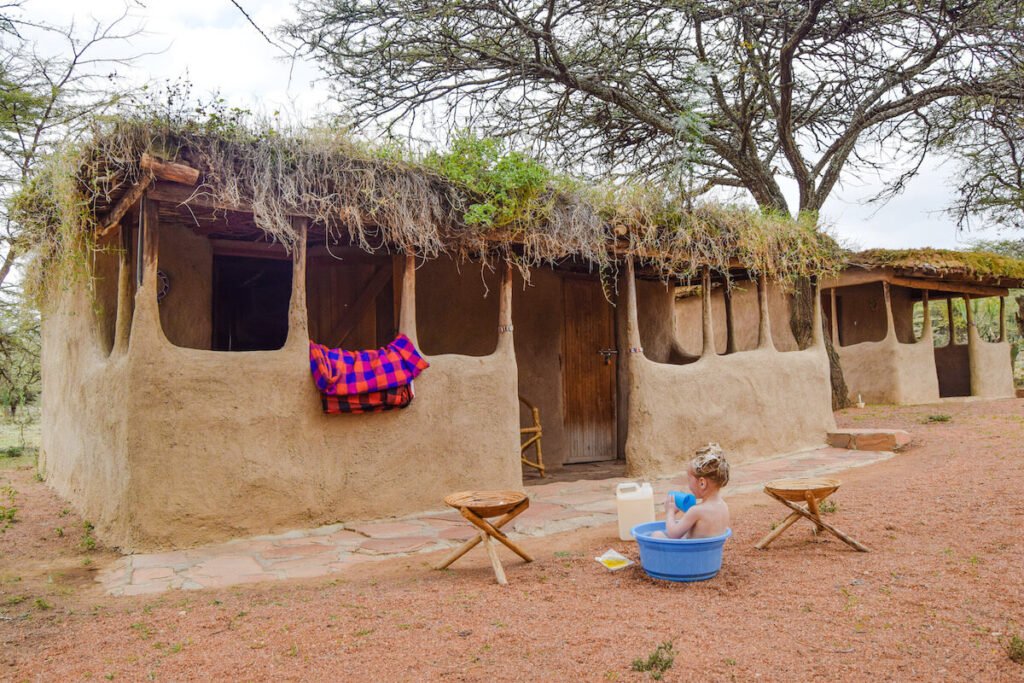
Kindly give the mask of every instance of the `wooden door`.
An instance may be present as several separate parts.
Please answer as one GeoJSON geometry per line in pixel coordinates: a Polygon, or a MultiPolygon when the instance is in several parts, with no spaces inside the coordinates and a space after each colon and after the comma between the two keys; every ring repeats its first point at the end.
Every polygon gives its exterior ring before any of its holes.
{"type": "Polygon", "coordinates": [[[590,462],[615,459],[617,455],[616,430],[616,395],[617,355],[601,354],[601,350],[616,350],[615,324],[612,306],[606,299],[599,283],[589,280],[566,278],[563,285],[564,310],[563,358],[562,373],[564,417],[568,447],[566,463],[590,462]]]}

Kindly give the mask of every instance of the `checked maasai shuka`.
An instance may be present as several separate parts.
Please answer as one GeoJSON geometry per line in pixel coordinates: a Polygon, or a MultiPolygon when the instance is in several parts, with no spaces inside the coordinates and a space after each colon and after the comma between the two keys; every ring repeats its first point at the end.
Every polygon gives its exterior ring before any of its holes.
{"type": "Polygon", "coordinates": [[[404,386],[377,392],[344,396],[335,396],[321,395],[324,414],[338,414],[345,413],[354,414],[387,411],[399,408],[404,408],[410,404],[414,395],[411,383],[404,386]]]}
{"type": "Polygon", "coordinates": [[[385,347],[377,350],[353,351],[330,349],[311,340],[309,347],[310,368],[315,383],[321,394],[328,396],[348,396],[384,391],[406,386],[430,365],[419,353],[407,336],[400,334],[396,339],[385,347]]]}

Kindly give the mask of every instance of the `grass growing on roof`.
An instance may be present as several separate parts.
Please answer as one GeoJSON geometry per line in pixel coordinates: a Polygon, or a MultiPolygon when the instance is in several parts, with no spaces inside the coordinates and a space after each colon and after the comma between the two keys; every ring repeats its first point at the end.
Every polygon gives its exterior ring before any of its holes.
{"type": "Polygon", "coordinates": [[[850,255],[849,260],[851,264],[872,267],[887,267],[934,272],[938,274],[959,273],[977,277],[1024,279],[1024,261],[1007,256],[985,251],[920,248],[918,249],[873,249],[850,255]]]}
{"type": "Polygon", "coordinates": [[[202,172],[198,192],[220,205],[250,205],[255,224],[269,236],[289,248],[297,237],[289,217],[302,214],[325,230],[328,240],[350,241],[370,252],[384,247],[415,251],[428,259],[446,253],[456,258],[509,259],[522,269],[575,257],[607,272],[621,256],[632,255],[667,278],[691,278],[706,266],[725,273],[738,265],[780,281],[837,270],[841,252],[833,240],[817,229],[813,215],[798,220],[745,208],[704,204],[691,207],[660,187],[641,185],[591,185],[554,173],[535,160],[498,142],[462,133],[447,151],[419,153],[394,144],[375,146],[352,139],[343,129],[324,127],[283,128],[273,123],[255,121],[245,112],[218,104],[183,115],[138,110],[127,116],[97,119],[88,136],[55,154],[13,200],[12,212],[37,254],[28,276],[39,303],[44,303],[48,287],[85,273],[97,226],[113,201],[145,176],[138,162],[144,153],[188,164],[202,172]]]}

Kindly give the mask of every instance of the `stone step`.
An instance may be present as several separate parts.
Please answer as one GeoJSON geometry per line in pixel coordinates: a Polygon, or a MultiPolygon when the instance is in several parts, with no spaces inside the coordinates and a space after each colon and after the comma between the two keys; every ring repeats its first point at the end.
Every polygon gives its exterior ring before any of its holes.
{"type": "Polygon", "coordinates": [[[910,433],[904,430],[892,429],[843,429],[828,433],[826,441],[830,447],[857,450],[890,451],[898,451],[910,444],[911,438],[910,433]]]}

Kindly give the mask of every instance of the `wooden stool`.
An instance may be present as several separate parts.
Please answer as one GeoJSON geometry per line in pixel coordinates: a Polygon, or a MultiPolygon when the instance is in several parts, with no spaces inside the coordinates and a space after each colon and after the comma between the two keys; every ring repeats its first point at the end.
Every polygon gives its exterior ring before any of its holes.
{"type": "Polygon", "coordinates": [[[448,506],[458,509],[463,516],[480,530],[479,535],[467,541],[444,560],[436,569],[444,569],[482,542],[489,556],[499,585],[508,585],[496,548],[491,541],[492,537],[520,556],[527,562],[532,562],[533,558],[507,537],[500,529],[502,527],[529,507],[529,499],[525,494],[515,491],[465,491],[448,495],[444,500],[448,506]],[[493,525],[483,518],[501,516],[493,525]]]}
{"type": "Polygon", "coordinates": [[[764,492],[793,510],[791,514],[759,542],[755,547],[759,549],[765,548],[801,517],[805,517],[815,524],[817,531],[827,530],[845,543],[862,552],[869,552],[867,548],[841,531],[821,520],[819,509],[819,504],[839,488],[840,483],[837,479],[821,478],[802,478],[771,481],[765,484],[764,492]],[[796,502],[807,502],[806,508],[794,503],[796,502]]]}

